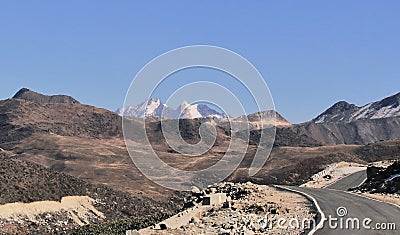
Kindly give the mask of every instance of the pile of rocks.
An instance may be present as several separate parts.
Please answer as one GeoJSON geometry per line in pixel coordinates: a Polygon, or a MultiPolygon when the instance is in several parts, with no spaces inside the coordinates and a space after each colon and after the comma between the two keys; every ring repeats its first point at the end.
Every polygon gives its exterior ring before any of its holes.
{"type": "MultiPolygon", "coordinates": [[[[285,191],[281,191],[269,186],[253,184],[249,182],[245,183],[235,183],[225,182],[210,187],[205,191],[210,190],[216,193],[225,193],[228,199],[220,206],[216,207],[212,207],[198,216],[192,218],[188,224],[176,229],[169,229],[157,231],[156,234],[261,234],[265,233],[272,234],[286,233],[293,234],[301,234],[306,229],[300,228],[278,228],[276,223],[278,218],[282,217],[287,219],[294,218],[314,218],[316,214],[310,202],[302,196],[285,191]]],[[[196,199],[193,196],[193,203],[196,199]]]]}
{"type": "Polygon", "coordinates": [[[205,198],[211,195],[217,195],[222,194],[226,197],[226,201],[225,206],[229,204],[232,200],[239,200],[245,197],[249,192],[242,187],[238,184],[227,182],[218,184],[209,186],[209,187],[203,190],[193,187],[191,194],[184,199],[184,209],[189,208],[204,203],[205,198]]]}
{"type": "Polygon", "coordinates": [[[0,218],[0,227],[1,229],[0,234],[18,234],[22,231],[27,234],[69,234],[71,230],[75,229],[78,225],[68,216],[68,212],[62,211],[52,213],[43,213],[39,215],[34,218],[29,218],[26,216],[17,216],[13,218],[0,218]]]}

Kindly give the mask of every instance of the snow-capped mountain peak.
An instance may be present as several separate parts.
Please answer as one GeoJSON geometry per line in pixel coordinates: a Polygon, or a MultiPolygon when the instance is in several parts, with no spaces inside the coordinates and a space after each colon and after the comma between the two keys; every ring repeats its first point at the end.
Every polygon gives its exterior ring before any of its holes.
{"type": "Polygon", "coordinates": [[[143,106],[144,110],[145,110],[144,115],[147,116],[151,116],[156,114],[158,109],[161,107],[161,109],[166,106],[160,103],[162,102],[158,99],[152,98],[148,100],[147,104],[143,106]]]}
{"type": "Polygon", "coordinates": [[[116,113],[121,116],[130,116],[137,117],[141,118],[147,116],[161,116],[164,109],[170,109],[158,99],[156,98],[150,98],[150,99],[136,106],[128,106],[117,110],[116,113]]]}
{"type": "Polygon", "coordinates": [[[180,110],[181,112],[179,116],[181,118],[185,118],[190,119],[199,118],[203,117],[203,115],[199,113],[198,108],[198,104],[194,104],[192,105],[187,102],[188,101],[183,101],[180,107],[180,110]]]}
{"type": "Polygon", "coordinates": [[[209,117],[217,119],[222,119],[227,118],[227,116],[218,112],[204,104],[190,104],[186,101],[183,101],[181,105],[175,110],[162,103],[159,99],[152,98],[147,101],[143,103],[136,106],[128,106],[117,110],[116,113],[121,116],[131,116],[140,118],[150,116],[157,117],[180,118],[192,119],[209,117]]]}

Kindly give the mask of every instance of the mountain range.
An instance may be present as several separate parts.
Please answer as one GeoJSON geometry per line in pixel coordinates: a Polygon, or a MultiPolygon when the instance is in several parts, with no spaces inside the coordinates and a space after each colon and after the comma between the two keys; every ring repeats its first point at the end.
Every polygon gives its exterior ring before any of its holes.
{"type": "Polygon", "coordinates": [[[174,109],[161,102],[161,100],[157,98],[151,98],[146,101],[138,105],[134,106],[130,105],[119,109],[117,109],[116,113],[121,116],[126,116],[142,118],[143,117],[155,117],[178,118],[186,118],[190,119],[199,118],[208,118],[223,119],[227,118],[227,115],[220,113],[204,104],[190,104],[186,101],[183,101],[181,105],[176,109],[174,109]]]}
{"type": "MultiPolygon", "coordinates": [[[[345,101],[341,101],[336,103],[312,120],[310,122],[318,124],[323,123],[348,123],[359,120],[366,119],[380,119],[400,116],[400,93],[396,94],[376,102],[372,102],[360,107],[345,101]]],[[[176,109],[174,109],[162,103],[160,99],[156,98],[152,98],[136,106],[128,106],[117,110],[116,113],[121,116],[128,116],[141,118],[144,117],[156,117],[179,118],[185,118],[189,119],[210,117],[219,120],[226,119],[228,116],[213,109],[204,104],[190,104],[185,101],[176,109]]],[[[276,113],[277,119],[281,126],[286,126],[291,124],[279,114],[276,113]]],[[[249,115],[249,121],[254,122],[254,118],[258,115],[255,114],[249,115]]],[[[241,117],[233,118],[239,120],[241,117]]],[[[271,118],[270,114],[266,115],[271,118]]]]}
{"type": "MultiPolygon", "coordinates": [[[[297,145],[293,141],[303,135],[301,143],[307,145],[366,144],[381,140],[400,138],[400,92],[379,101],[369,103],[361,107],[342,101],[335,104],[310,121],[298,124],[292,124],[275,111],[264,111],[262,115],[255,113],[247,116],[251,130],[257,131],[262,127],[277,126],[277,138],[279,147],[283,142],[287,145],[297,145]]],[[[80,104],[77,100],[69,96],[63,95],[48,96],[23,88],[16,93],[13,98],[7,101],[10,112],[17,107],[17,102],[25,108],[18,109],[24,111],[40,109],[43,105],[62,110],[57,117],[59,119],[57,126],[51,121],[47,126],[55,133],[68,133],[68,135],[80,135],[122,136],[122,130],[119,115],[138,117],[159,117],[163,115],[169,118],[197,119],[202,118],[212,118],[222,127],[226,127],[227,116],[216,111],[203,104],[189,104],[184,101],[177,109],[173,109],[162,103],[159,99],[153,98],[137,106],[131,106],[118,110],[117,115],[113,115],[110,111],[80,104]],[[72,110],[63,110],[65,105],[79,110],[73,110],[68,121],[64,119],[72,110]],[[69,124],[61,124],[60,120],[64,120],[69,124]],[[21,99],[32,103],[21,103],[21,99]],[[93,110],[99,110],[95,115],[93,110]],[[94,117],[95,122],[91,121],[94,117]]],[[[47,111],[34,112],[20,121],[34,123],[34,119],[43,119],[47,111]]],[[[245,117],[231,117],[231,121],[242,122],[245,117]]],[[[39,128],[44,128],[47,121],[42,121],[39,128]]],[[[58,112],[53,111],[50,116],[55,116],[58,112]]],[[[19,112],[14,112],[13,117],[19,112]]],[[[17,122],[14,117],[13,123],[17,122]]],[[[157,122],[157,118],[152,120],[157,122]]]]}
{"type": "MultiPolygon", "coordinates": [[[[8,203],[21,201],[28,202],[42,200],[59,200],[60,197],[81,194],[94,198],[98,203],[94,205],[98,210],[106,212],[106,222],[147,214],[153,214],[157,211],[174,212],[183,199],[180,193],[165,189],[148,180],[134,165],[126,149],[122,131],[122,117],[112,111],[83,104],[70,96],[60,95],[44,95],[25,88],[17,92],[12,98],[0,101],[0,174],[2,186],[8,190],[0,191],[0,202],[8,203]],[[140,202],[145,205],[140,212],[136,212],[135,205],[140,202]],[[29,184],[23,182],[28,179],[29,184]]],[[[339,102],[310,121],[298,124],[291,124],[275,111],[265,111],[247,115],[250,125],[250,143],[242,163],[227,180],[245,182],[249,180],[257,183],[270,184],[295,184],[307,180],[310,176],[323,169],[329,164],[342,161],[366,163],[399,156],[400,148],[400,116],[398,110],[399,93],[382,100],[360,107],[343,102],[339,102]],[[256,152],[261,132],[267,130],[275,125],[276,131],[274,146],[266,164],[256,176],[248,177],[248,170],[256,152]]],[[[184,103],[181,107],[188,110],[185,118],[179,119],[180,132],[184,140],[192,144],[198,143],[201,138],[199,128],[203,122],[209,122],[216,127],[217,140],[209,151],[199,156],[191,157],[180,154],[170,147],[163,137],[160,121],[156,118],[150,120],[146,125],[148,137],[155,151],[163,161],[176,168],[190,170],[203,169],[214,164],[222,158],[229,147],[230,139],[233,134],[225,118],[198,118],[216,114],[199,104],[189,106],[184,103]]],[[[157,116],[164,107],[158,99],[150,99],[134,111],[134,116],[157,116]]],[[[142,157],[147,157],[141,143],[133,143],[142,157]]],[[[246,117],[230,117],[233,121],[240,122],[246,117]]],[[[139,119],[131,118],[132,124],[143,124],[139,119]]],[[[171,118],[175,117],[177,110],[171,109],[171,118]]],[[[53,214],[54,218],[61,219],[59,215],[53,214]]],[[[129,110],[120,110],[120,115],[129,110]]]]}

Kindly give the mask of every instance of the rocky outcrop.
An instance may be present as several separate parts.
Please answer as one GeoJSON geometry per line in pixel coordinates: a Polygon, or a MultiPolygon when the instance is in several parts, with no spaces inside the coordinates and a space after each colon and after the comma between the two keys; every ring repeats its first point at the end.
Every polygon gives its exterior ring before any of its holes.
{"type": "Polygon", "coordinates": [[[375,193],[387,193],[391,194],[396,193],[400,193],[400,161],[397,161],[392,164],[386,168],[381,167],[369,166],[367,169],[367,180],[360,186],[354,189],[362,192],[375,193]]]}
{"type": "Polygon", "coordinates": [[[79,104],[79,101],[69,96],[63,95],[55,95],[49,96],[38,93],[30,90],[26,88],[22,88],[12,97],[15,99],[21,99],[30,101],[41,104],[59,103],[70,104],[79,104]]]}

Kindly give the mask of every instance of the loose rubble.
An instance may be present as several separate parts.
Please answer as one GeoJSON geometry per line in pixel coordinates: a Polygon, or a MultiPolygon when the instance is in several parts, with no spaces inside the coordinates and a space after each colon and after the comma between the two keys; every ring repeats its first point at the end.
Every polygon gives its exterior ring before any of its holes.
{"type": "Polygon", "coordinates": [[[155,226],[138,231],[131,231],[126,234],[268,234],[301,234],[308,228],[302,228],[301,224],[292,228],[289,226],[288,222],[281,227],[277,226],[277,220],[282,218],[288,221],[294,218],[301,223],[306,220],[315,218],[316,212],[313,208],[312,203],[302,196],[291,192],[282,191],[270,186],[262,185],[257,185],[249,182],[245,183],[233,183],[225,182],[210,187],[203,191],[193,191],[191,196],[187,199],[185,205],[192,207],[175,216],[174,221],[180,222],[178,218],[185,220],[184,215],[196,210],[202,213],[193,213],[194,215],[186,224],[175,228],[170,228],[176,225],[171,223],[171,218],[164,221],[155,226]],[[214,205],[204,204],[205,199],[222,193],[226,195],[225,200],[221,203],[215,203],[214,205]]]}
{"type": "Polygon", "coordinates": [[[367,180],[361,185],[354,189],[362,192],[379,193],[387,193],[389,194],[400,193],[400,161],[396,161],[391,165],[386,168],[382,167],[370,166],[367,169],[367,180]]]}
{"type": "Polygon", "coordinates": [[[362,193],[366,196],[384,201],[390,202],[395,204],[400,205],[400,161],[396,161],[387,166],[378,166],[374,165],[368,166],[367,171],[367,180],[363,184],[358,187],[351,189],[354,192],[358,193],[362,193]]]}

